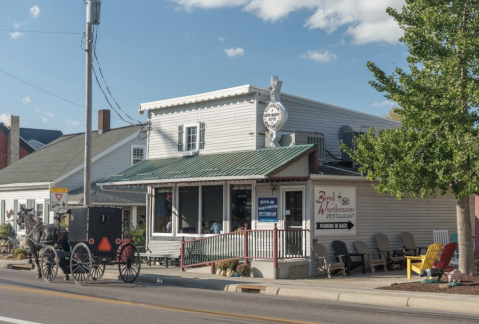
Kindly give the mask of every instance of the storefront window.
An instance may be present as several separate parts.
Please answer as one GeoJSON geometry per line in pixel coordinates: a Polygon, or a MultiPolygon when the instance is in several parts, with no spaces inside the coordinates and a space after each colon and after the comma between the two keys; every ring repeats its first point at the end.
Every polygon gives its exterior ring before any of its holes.
{"type": "Polygon", "coordinates": [[[235,231],[243,229],[247,225],[248,229],[251,229],[251,217],[252,199],[251,201],[252,192],[251,185],[231,185],[231,231],[235,231]]]}
{"type": "Polygon", "coordinates": [[[43,204],[36,204],[36,207],[35,212],[36,216],[39,221],[43,221],[43,204]]]}
{"type": "Polygon", "coordinates": [[[223,185],[215,185],[213,186],[202,186],[202,234],[220,234],[223,230],[223,185]]]}
{"type": "Polygon", "coordinates": [[[179,226],[180,227],[179,232],[182,233],[198,233],[199,213],[199,189],[198,185],[193,187],[179,187],[179,215],[180,219],[179,226]]]}
{"type": "Polygon", "coordinates": [[[153,233],[172,233],[172,188],[160,188],[155,190],[155,215],[153,223],[153,233]]]}

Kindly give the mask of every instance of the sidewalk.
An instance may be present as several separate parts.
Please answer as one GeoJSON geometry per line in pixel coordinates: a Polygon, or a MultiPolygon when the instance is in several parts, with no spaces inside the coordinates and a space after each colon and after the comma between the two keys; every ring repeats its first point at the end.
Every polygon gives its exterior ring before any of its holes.
{"type": "MultiPolygon", "coordinates": [[[[249,291],[286,297],[309,298],[321,300],[346,302],[385,306],[391,306],[436,311],[457,312],[467,314],[479,314],[479,296],[454,294],[445,294],[379,290],[375,288],[389,286],[394,283],[402,283],[407,282],[405,270],[401,271],[380,272],[376,274],[368,273],[364,275],[356,271],[350,277],[329,279],[324,276],[300,279],[278,279],[278,280],[258,278],[223,277],[206,273],[194,273],[190,271],[182,272],[179,267],[149,266],[143,263],[137,282],[174,286],[235,292],[249,291]]],[[[121,280],[117,266],[107,266],[104,276],[105,279],[121,280]]],[[[26,260],[21,261],[0,259],[0,267],[10,268],[14,264],[27,264],[26,260]]],[[[419,282],[419,277],[412,279],[419,282]]]]}

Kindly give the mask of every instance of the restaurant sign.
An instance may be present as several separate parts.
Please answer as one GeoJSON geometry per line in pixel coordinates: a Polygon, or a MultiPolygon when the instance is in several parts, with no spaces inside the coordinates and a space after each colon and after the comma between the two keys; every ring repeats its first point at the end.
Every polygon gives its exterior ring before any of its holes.
{"type": "Polygon", "coordinates": [[[258,221],[261,222],[277,222],[278,218],[278,198],[276,197],[271,197],[267,198],[258,198],[258,221]]]}
{"type": "Polygon", "coordinates": [[[356,235],[357,218],[356,203],[356,187],[341,187],[319,186],[314,186],[314,236],[356,235]]]}

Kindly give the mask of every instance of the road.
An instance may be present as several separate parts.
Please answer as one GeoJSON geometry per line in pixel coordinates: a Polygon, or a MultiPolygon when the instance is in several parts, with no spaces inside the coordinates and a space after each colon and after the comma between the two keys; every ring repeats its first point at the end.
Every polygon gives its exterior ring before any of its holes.
{"type": "Polygon", "coordinates": [[[104,280],[81,287],[76,285],[73,281],[65,282],[60,275],[52,284],[35,278],[35,273],[28,271],[0,269],[0,323],[37,324],[58,324],[73,323],[77,324],[112,323],[119,324],[138,323],[294,323],[355,324],[359,323],[402,324],[406,322],[443,324],[458,323],[478,323],[477,317],[469,316],[461,317],[453,314],[419,311],[403,308],[380,307],[338,302],[327,302],[311,299],[287,298],[251,293],[236,293],[176,287],[159,284],[128,284],[111,280],[104,280]]]}

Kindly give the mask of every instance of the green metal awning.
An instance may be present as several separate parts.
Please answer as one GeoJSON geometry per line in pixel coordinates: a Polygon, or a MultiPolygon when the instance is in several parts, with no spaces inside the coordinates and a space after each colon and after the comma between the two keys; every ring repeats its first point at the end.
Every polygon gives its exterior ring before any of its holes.
{"type": "Polygon", "coordinates": [[[225,153],[209,154],[201,154],[193,156],[156,159],[151,159],[140,162],[114,175],[108,177],[98,182],[99,185],[122,185],[152,183],[206,181],[213,180],[256,179],[266,179],[298,160],[316,151],[318,147],[314,144],[273,148],[225,153]]]}

